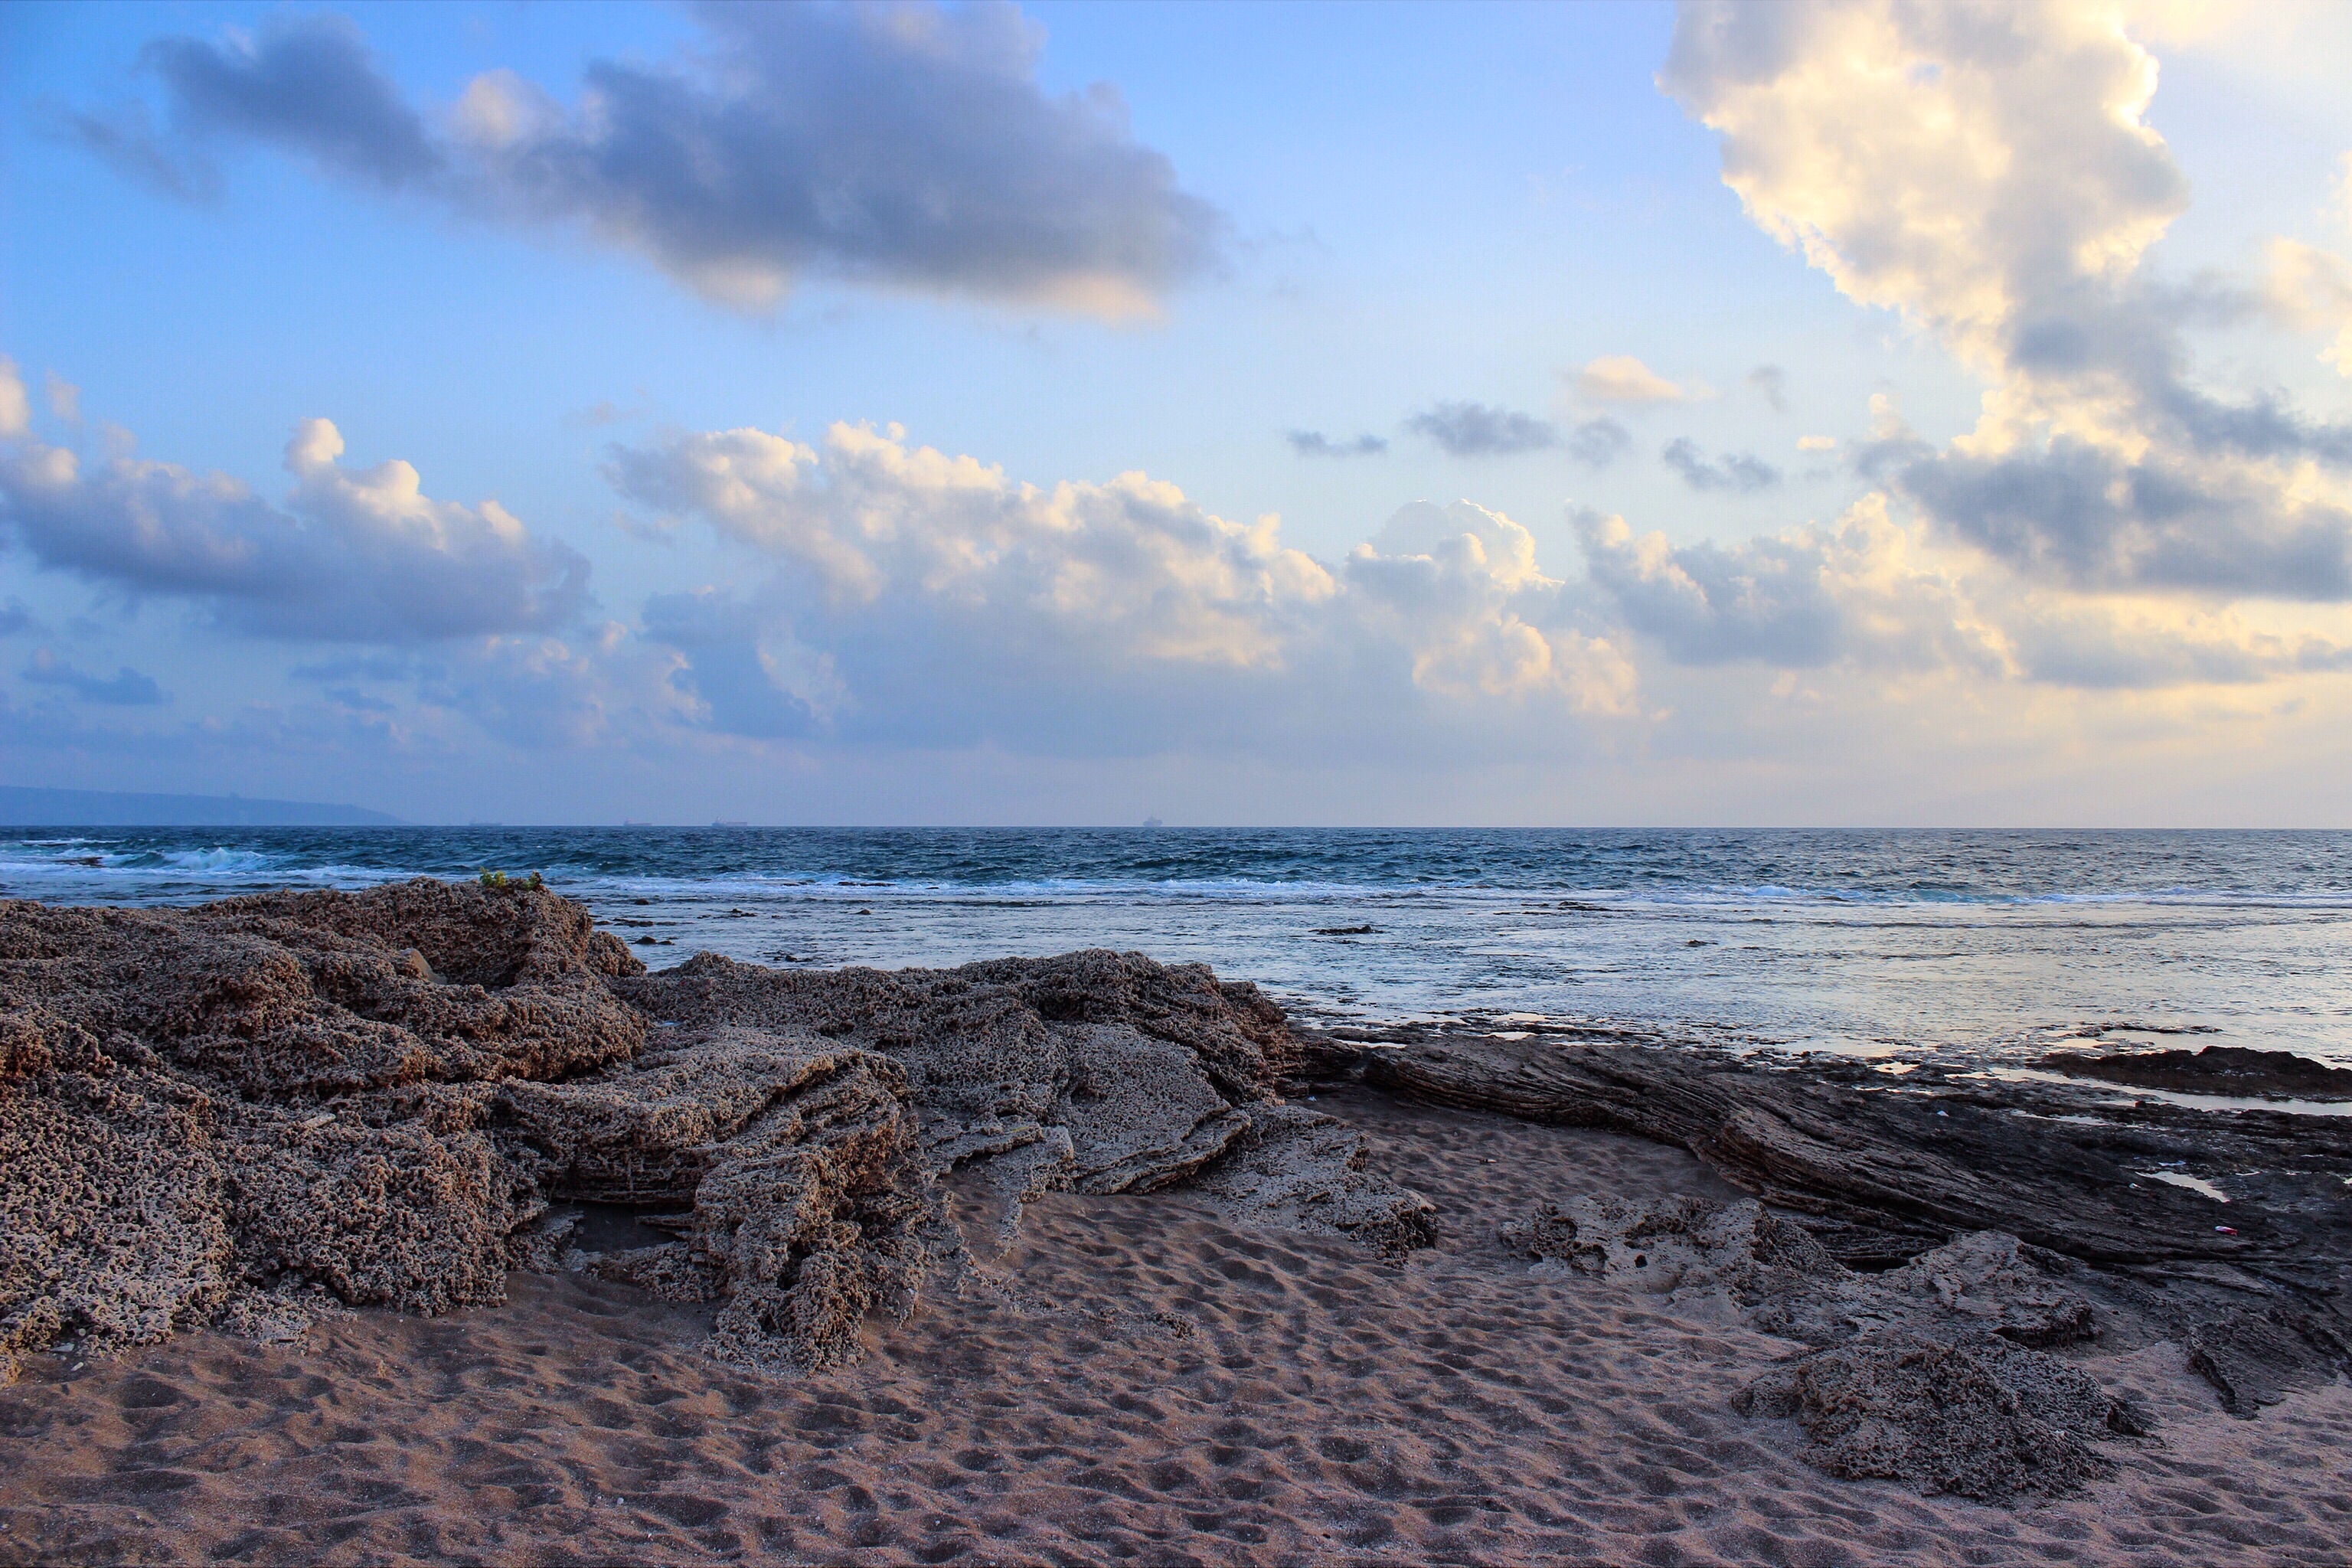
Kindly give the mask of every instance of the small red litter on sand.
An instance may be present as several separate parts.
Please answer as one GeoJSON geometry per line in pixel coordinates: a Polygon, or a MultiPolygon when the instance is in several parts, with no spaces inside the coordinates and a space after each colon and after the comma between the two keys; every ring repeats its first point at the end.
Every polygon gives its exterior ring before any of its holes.
{"type": "Polygon", "coordinates": [[[2216,1226],[2214,1228],[2217,1233],[2228,1235],[2234,1235],[2238,1234],[2235,1228],[2228,1226],[2216,1226]]]}

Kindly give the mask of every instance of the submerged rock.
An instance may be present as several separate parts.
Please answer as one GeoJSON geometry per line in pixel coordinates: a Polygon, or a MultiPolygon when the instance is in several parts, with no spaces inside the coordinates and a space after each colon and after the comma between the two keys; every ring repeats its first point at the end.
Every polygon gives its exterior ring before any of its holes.
{"type": "Polygon", "coordinates": [[[2078,1051],[2053,1051],[2042,1058],[2042,1065],[2071,1076],[2142,1088],[2229,1096],[2254,1095],[2352,1100],[2352,1069],[2337,1068],[2290,1052],[2211,1045],[2196,1051],[2176,1048],[2095,1055],[2078,1051]]]}

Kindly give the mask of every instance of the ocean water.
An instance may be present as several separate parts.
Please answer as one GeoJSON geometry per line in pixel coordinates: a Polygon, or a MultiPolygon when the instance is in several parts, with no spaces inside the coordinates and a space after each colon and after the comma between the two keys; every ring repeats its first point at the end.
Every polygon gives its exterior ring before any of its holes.
{"type": "Polygon", "coordinates": [[[406,876],[540,871],[661,968],[701,949],[780,965],[930,965],[1101,945],[1209,964],[1322,1023],[1467,1017],[1500,1030],[1539,1017],[1759,1051],[1827,1050],[1875,1058],[2021,1066],[2058,1042],[2223,1043],[2291,1050],[2352,1066],[2352,832],[1586,831],[1078,829],[162,828],[0,831],[0,897],[81,903],[185,903],[264,889],[364,886],[406,876]]]}

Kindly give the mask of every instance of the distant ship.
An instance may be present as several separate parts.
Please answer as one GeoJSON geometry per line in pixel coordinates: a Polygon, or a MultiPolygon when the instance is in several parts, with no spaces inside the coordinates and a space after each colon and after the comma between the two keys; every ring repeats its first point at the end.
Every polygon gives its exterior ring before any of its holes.
{"type": "Polygon", "coordinates": [[[621,825],[627,827],[646,826],[654,826],[649,820],[640,819],[624,819],[621,825]]]}
{"type": "Polygon", "coordinates": [[[1147,829],[1159,829],[1165,826],[1161,819],[1155,816],[1147,817],[1141,826],[1147,829]]]}

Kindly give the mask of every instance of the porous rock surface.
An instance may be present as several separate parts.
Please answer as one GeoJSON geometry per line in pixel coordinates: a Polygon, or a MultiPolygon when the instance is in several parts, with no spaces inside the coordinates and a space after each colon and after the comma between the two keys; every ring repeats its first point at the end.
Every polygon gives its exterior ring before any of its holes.
{"type": "Polygon", "coordinates": [[[773,1370],[854,1358],[866,1313],[911,1310],[931,1262],[959,1247],[932,1182],[959,1164],[1003,1163],[1013,1226],[1022,1202],[1063,1184],[1117,1193],[1195,1181],[1242,1217],[1354,1235],[1384,1250],[1427,1241],[1428,1203],[1363,1171],[1363,1142],[1277,1099],[1291,1045],[1279,1008],[1206,971],[1101,952],[931,972],[784,973],[706,956],[651,976],[579,906],[535,887],[415,880],[365,891],[265,894],[189,909],[98,910],[0,901],[0,1379],[14,1374],[16,1354],[74,1336],[90,1348],[148,1342],[200,1323],[284,1334],[335,1303],[434,1312],[500,1299],[509,1267],[590,1266],[671,1295],[721,1303],[710,1349],[773,1370]],[[679,1241],[595,1258],[571,1248],[567,1201],[611,1202],[660,1214],[679,1241]]]}
{"type": "Polygon", "coordinates": [[[1750,1200],[1722,1204],[1690,1196],[1642,1204],[1590,1196],[1541,1205],[1527,1221],[1505,1228],[1504,1244],[1533,1260],[1535,1271],[1591,1274],[1659,1294],[1720,1290],[1738,1304],[1749,1325],[1813,1348],[1771,1368],[1735,1396],[1735,1408],[1758,1416],[1795,1417],[1810,1439],[1805,1457],[1831,1475],[1885,1478],[1991,1501],[2061,1494],[2113,1471],[2113,1464],[2087,1443],[2148,1430],[2145,1418],[2043,1349],[2086,1341],[2100,1332],[2092,1302],[2073,1286],[2078,1265],[2000,1232],[1973,1232],[1876,1276],[1846,1268],[1796,1222],[1750,1200]]]}
{"type": "Polygon", "coordinates": [[[2095,1440],[2147,1435],[2147,1425],[2136,1408],[2105,1394],[2091,1378],[2074,1367],[1993,1334],[1973,1333],[1948,1339],[1890,1331],[1871,1333],[1777,1366],[1734,1396],[1735,1408],[1755,1416],[1794,1417],[1811,1439],[1805,1458],[1834,1477],[1900,1479],[1928,1492],[1949,1492],[1986,1501],[2007,1502],[2023,1496],[2056,1496],[2115,1473],[2115,1460],[2090,1446],[2095,1440]]]}

